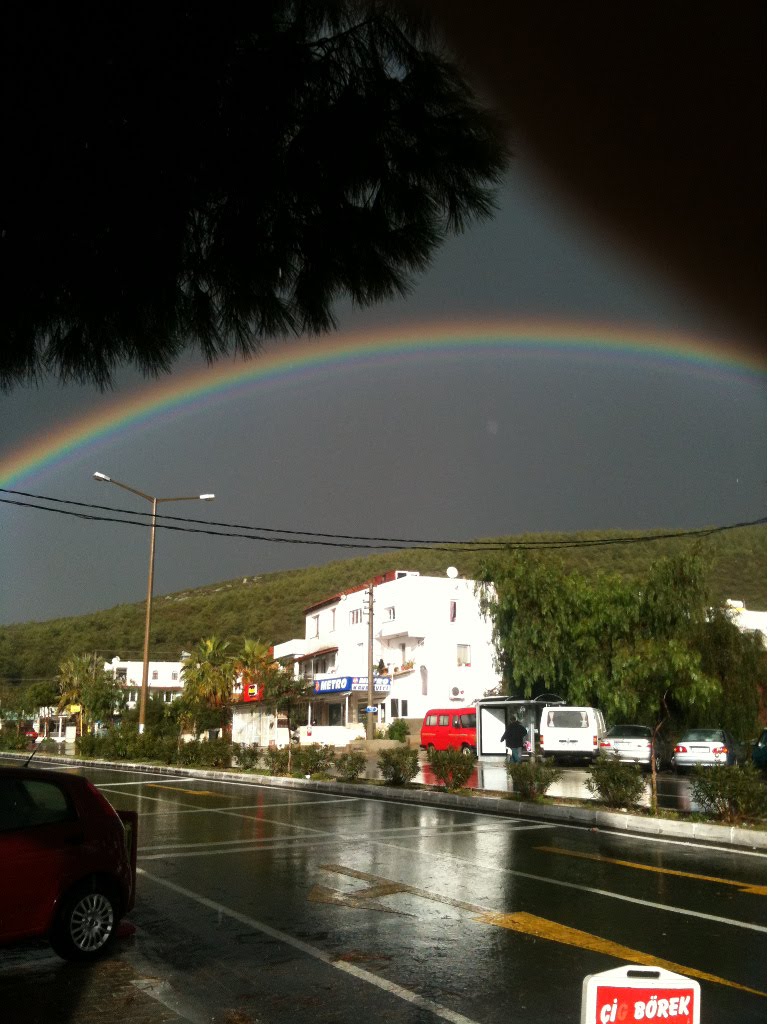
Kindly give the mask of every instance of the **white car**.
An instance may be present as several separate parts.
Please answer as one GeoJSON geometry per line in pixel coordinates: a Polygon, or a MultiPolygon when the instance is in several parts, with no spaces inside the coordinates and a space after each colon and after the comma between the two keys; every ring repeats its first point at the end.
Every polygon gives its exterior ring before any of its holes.
{"type": "Polygon", "coordinates": [[[734,739],[725,730],[700,728],[688,730],[675,745],[672,761],[673,768],[678,771],[700,765],[734,765],[737,759],[734,739]]]}
{"type": "MultiPolygon", "coordinates": [[[[652,731],[649,727],[638,725],[623,724],[613,726],[600,741],[599,748],[601,754],[611,755],[622,761],[636,763],[650,768],[651,761],[652,731]]],[[[655,757],[657,771],[661,769],[661,756],[657,751],[655,757]]]]}

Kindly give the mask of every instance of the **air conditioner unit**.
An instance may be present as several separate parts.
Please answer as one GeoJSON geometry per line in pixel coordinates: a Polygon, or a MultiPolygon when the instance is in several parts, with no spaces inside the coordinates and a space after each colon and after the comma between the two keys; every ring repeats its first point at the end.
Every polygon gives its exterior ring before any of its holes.
{"type": "Polygon", "coordinates": [[[455,700],[462,700],[464,697],[464,690],[456,686],[451,688],[450,699],[455,700]]]}

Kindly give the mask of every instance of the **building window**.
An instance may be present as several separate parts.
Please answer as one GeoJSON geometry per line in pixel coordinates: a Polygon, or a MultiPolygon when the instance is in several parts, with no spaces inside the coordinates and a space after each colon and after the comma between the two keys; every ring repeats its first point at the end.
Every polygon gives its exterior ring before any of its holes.
{"type": "Polygon", "coordinates": [[[471,660],[470,645],[458,644],[457,647],[457,665],[460,667],[469,667],[471,664],[471,660]]]}
{"type": "Polygon", "coordinates": [[[395,620],[395,607],[389,607],[385,609],[385,616],[384,616],[387,621],[391,621],[395,620]]]}
{"type": "Polygon", "coordinates": [[[319,614],[311,616],[310,633],[310,637],[315,638],[319,637],[319,618],[320,618],[319,614]]]}
{"type": "Polygon", "coordinates": [[[404,718],[408,716],[408,700],[401,700],[400,717],[404,718]]]}
{"type": "Polygon", "coordinates": [[[391,705],[391,718],[394,719],[399,716],[399,701],[396,699],[392,699],[390,703],[391,705]]]}
{"type": "Polygon", "coordinates": [[[116,681],[125,683],[127,680],[127,668],[117,668],[115,674],[116,681]]]}
{"type": "Polygon", "coordinates": [[[330,610],[331,618],[330,630],[331,632],[335,631],[336,623],[336,608],[330,610]]]}
{"type": "Polygon", "coordinates": [[[354,625],[362,623],[363,619],[363,613],[361,608],[357,608],[350,611],[350,624],[354,625]]]}
{"type": "Polygon", "coordinates": [[[449,607],[449,621],[454,623],[457,619],[457,604],[456,600],[451,600],[449,607]]]}
{"type": "Polygon", "coordinates": [[[163,694],[163,701],[166,703],[170,703],[173,699],[173,694],[169,691],[165,691],[163,694]]]}
{"type": "Polygon", "coordinates": [[[158,680],[158,670],[154,670],[153,669],[151,678],[155,681],[158,680]]]}
{"type": "Polygon", "coordinates": [[[174,671],[171,674],[171,680],[174,681],[178,681],[178,672],[174,671]]]}

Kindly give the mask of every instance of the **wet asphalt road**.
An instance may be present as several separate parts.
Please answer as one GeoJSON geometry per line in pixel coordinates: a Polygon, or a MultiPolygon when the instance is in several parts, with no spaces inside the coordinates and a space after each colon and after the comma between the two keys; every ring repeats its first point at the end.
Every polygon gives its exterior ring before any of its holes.
{"type": "Polygon", "coordinates": [[[765,857],[750,852],[710,848],[396,803],[269,788],[250,782],[219,782],[91,768],[84,770],[118,807],[139,810],[139,896],[131,917],[136,935],[121,942],[111,960],[85,970],[58,961],[44,946],[0,953],[2,1021],[145,1024],[174,1021],[250,1024],[450,1021],[454,1024],[507,1024],[511,1017],[535,1024],[579,1021],[582,978],[627,963],[651,963],[697,976],[702,986],[702,1024],[766,1021],[765,857]]]}

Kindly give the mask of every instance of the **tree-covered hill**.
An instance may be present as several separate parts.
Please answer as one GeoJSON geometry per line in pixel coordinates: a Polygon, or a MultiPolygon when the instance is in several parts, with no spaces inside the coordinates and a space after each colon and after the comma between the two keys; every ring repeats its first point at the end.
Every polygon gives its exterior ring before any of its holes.
{"type": "MultiPolygon", "coordinates": [[[[441,551],[414,549],[342,560],[316,567],[235,579],[184,592],[155,597],[153,605],[151,655],[154,660],[175,660],[204,636],[214,635],[239,642],[246,636],[274,644],[304,634],[304,608],[389,569],[408,569],[441,576],[449,565],[455,565],[463,577],[476,577],[483,557],[482,551],[441,551]]],[[[569,545],[550,553],[571,568],[585,573],[616,572],[625,575],[641,575],[653,560],[701,545],[710,562],[709,583],[713,603],[729,598],[742,600],[749,609],[766,609],[766,532],[764,526],[751,526],[715,533],[702,540],[688,535],[662,536],[647,535],[640,543],[629,540],[636,535],[619,532],[539,535],[502,539],[511,545],[563,542],[569,545]]],[[[94,652],[108,660],[115,655],[140,661],[142,654],[145,604],[141,602],[78,617],[17,624],[0,628],[0,682],[29,682],[53,677],[61,660],[69,654],[94,652]]]]}

